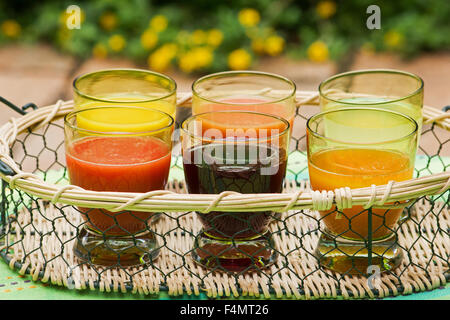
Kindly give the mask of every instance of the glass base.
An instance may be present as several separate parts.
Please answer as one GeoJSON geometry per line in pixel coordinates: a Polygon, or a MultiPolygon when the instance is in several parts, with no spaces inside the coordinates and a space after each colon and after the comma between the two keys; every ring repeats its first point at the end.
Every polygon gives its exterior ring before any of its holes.
{"type": "Polygon", "coordinates": [[[326,233],[322,233],[315,251],[315,255],[319,260],[321,266],[336,272],[344,274],[361,275],[366,275],[374,273],[368,271],[368,266],[378,267],[381,272],[391,270],[399,266],[403,258],[403,254],[397,243],[395,234],[390,237],[372,242],[372,259],[369,264],[369,256],[367,248],[363,242],[354,241],[332,236],[326,233]]]}
{"type": "Polygon", "coordinates": [[[104,236],[94,232],[84,227],[78,234],[74,248],[74,253],[80,260],[96,265],[107,266],[128,267],[147,264],[156,259],[159,254],[160,248],[153,233],[149,232],[133,236],[104,236]]]}
{"type": "Polygon", "coordinates": [[[196,236],[192,255],[193,259],[202,266],[227,272],[242,272],[260,270],[269,266],[276,261],[278,254],[274,249],[274,242],[269,232],[257,238],[248,240],[246,239],[238,239],[232,240],[212,238],[202,231],[196,236]]]}

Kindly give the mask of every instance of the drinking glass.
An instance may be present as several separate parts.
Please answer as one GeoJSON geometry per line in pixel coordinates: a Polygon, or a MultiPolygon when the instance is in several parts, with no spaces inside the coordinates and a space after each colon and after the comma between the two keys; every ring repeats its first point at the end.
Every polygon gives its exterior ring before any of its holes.
{"type": "Polygon", "coordinates": [[[404,71],[385,69],[374,69],[372,70],[362,70],[354,71],[338,74],[322,82],[319,86],[319,96],[321,111],[332,110],[341,108],[358,107],[369,107],[385,109],[398,112],[412,117],[418,124],[420,136],[422,125],[423,93],[424,84],[423,80],[418,76],[404,71]]]}
{"type": "Polygon", "coordinates": [[[137,106],[146,107],[163,111],[167,113],[174,118],[176,114],[176,84],[174,80],[167,76],[162,74],[146,70],[134,69],[110,69],[96,71],[78,76],[73,82],[74,102],[76,110],[88,108],[114,105],[137,106]]]}
{"type": "Polygon", "coordinates": [[[292,128],[293,123],[296,111],[295,98],[296,87],[294,82],[286,78],[279,75],[268,73],[252,71],[228,71],[208,75],[197,80],[193,83],[192,88],[193,95],[192,100],[192,114],[197,114],[206,112],[232,110],[251,111],[269,114],[281,117],[289,121],[292,128]]]}
{"type": "MultiPolygon", "coordinates": [[[[352,189],[387,184],[391,181],[400,181],[412,179],[417,146],[418,126],[415,120],[410,117],[400,113],[383,109],[353,107],[322,112],[310,118],[307,123],[307,152],[310,183],[313,190],[326,191],[347,187],[352,189]]],[[[320,211],[321,221],[325,226],[318,243],[316,253],[321,265],[342,273],[365,274],[368,266],[378,266],[381,271],[396,268],[402,259],[402,253],[398,245],[395,232],[402,211],[401,204],[375,204],[369,208],[358,205],[347,208],[337,208],[333,206],[330,210],[320,211]]]]}
{"type": "MultiPolygon", "coordinates": [[[[290,126],[288,121],[280,117],[261,113],[241,111],[217,111],[194,115],[183,122],[181,130],[184,173],[189,193],[198,194],[219,194],[226,191],[232,191],[242,193],[281,193],[286,172],[290,126]]],[[[274,262],[277,256],[272,237],[268,229],[273,214],[270,210],[257,212],[246,210],[235,212],[214,211],[208,212],[196,212],[204,228],[196,237],[192,255],[194,260],[204,266],[225,271],[242,272],[266,267],[274,262]]]]}
{"type": "MultiPolygon", "coordinates": [[[[104,106],[75,111],[65,116],[65,140],[66,162],[70,183],[88,190],[99,191],[144,193],[149,191],[164,189],[167,182],[171,160],[172,136],[174,121],[170,115],[161,111],[145,107],[104,106]]],[[[154,234],[150,229],[150,223],[154,216],[154,212],[128,211],[111,212],[105,209],[77,207],[85,222],[78,233],[74,249],[75,255],[83,261],[101,265],[131,266],[148,263],[158,256],[159,247],[154,234]]]]}

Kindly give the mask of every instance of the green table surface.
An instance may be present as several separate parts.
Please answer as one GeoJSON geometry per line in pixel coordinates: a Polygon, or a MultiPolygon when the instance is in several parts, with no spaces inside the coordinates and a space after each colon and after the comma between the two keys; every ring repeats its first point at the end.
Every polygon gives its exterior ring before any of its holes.
{"type": "MultiPolygon", "coordinates": [[[[198,296],[190,296],[186,295],[182,296],[171,297],[164,293],[157,295],[148,295],[127,293],[103,292],[98,291],[69,289],[65,287],[50,284],[32,280],[31,276],[27,275],[20,275],[15,271],[10,269],[6,263],[0,262],[0,300],[75,300],[79,299],[88,300],[125,300],[148,299],[190,299],[194,300],[201,299],[207,299],[207,295],[201,294],[198,296]]],[[[383,298],[389,300],[450,300],[450,283],[445,286],[429,291],[407,295],[401,295],[394,297],[383,298]]]]}
{"type": "MultiPolygon", "coordinates": [[[[27,275],[19,275],[17,271],[10,269],[6,262],[0,261],[0,300],[76,300],[80,299],[87,300],[121,300],[154,299],[164,300],[171,299],[190,299],[195,300],[208,298],[204,293],[197,296],[189,296],[187,295],[172,297],[163,292],[158,295],[149,295],[126,293],[105,292],[86,290],[77,290],[32,280],[31,276],[27,275]]],[[[383,298],[389,300],[450,300],[450,283],[445,286],[429,291],[393,297],[383,298]]],[[[441,159],[430,162],[424,157],[418,156],[416,160],[416,169],[420,170],[427,168],[422,174],[427,174],[445,171],[450,163],[450,158],[441,159]]],[[[293,177],[292,172],[298,172],[298,168],[306,168],[306,160],[304,155],[295,152],[289,157],[288,179],[308,179],[306,170],[299,175],[293,177]]],[[[181,169],[171,171],[171,179],[181,179],[183,178],[181,169]]],[[[48,175],[47,179],[52,179],[48,175]]]]}

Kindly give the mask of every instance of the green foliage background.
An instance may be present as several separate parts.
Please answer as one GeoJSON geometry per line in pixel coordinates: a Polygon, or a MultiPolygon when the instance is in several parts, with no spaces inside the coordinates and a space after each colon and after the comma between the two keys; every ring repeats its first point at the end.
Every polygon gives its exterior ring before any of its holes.
{"type": "MultiPolygon", "coordinates": [[[[212,61],[201,66],[202,71],[214,71],[227,69],[229,65],[229,54],[235,49],[243,49],[248,52],[253,62],[266,53],[256,52],[252,46],[255,35],[264,39],[269,33],[284,39],[282,52],[293,57],[311,58],[307,50],[313,42],[320,41],[326,45],[327,52],[323,59],[339,60],[352,50],[363,48],[376,51],[394,51],[405,57],[412,57],[425,51],[444,50],[450,49],[450,0],[405,0],[389,1],[355,0],[326,1],[332,14],[320,11],[319,3],[325,1],[264,0],[237,0],[221,1],[199,0],[182,1],[164,0],[132,0],[126,1],[98,0],[58,1],[54,0],[40,1],[18,0],[0,2],[0,23],[9,20],[17,22],[20,27],[20,33],[11,37],[2,32],[0,36],[0,44],[15,42],[33,43],[43,41],[50,43],[60,50],[82,58],[87,58],[91,56],[96,45],[103,44],[107,51],[107,56],[124,56],[132,59],[139,63],[146,63],[149,56],[165,43],[176,43],[180,52],[187,52],[193,45],[188,39],[180,44],[180,32],[185,32],[186,37],[195,30],[219,29],[223,35],[221,43],[211,51],[213,55],[212,61]],[[156,15],[162,15],[167,18],[168,24],[167,28],[158,34],[158,42],[152,49],[142,47],[141,35],[149,27],[149,21],[156,15]],[[84,14],[84,20],[80,29],[68,30],[60,20],[68,5],[78,4],[84,14]],[[381,7],[381,30],[370,30],[366,27],[367,7],[373,3],[381,7]],[[239,12],[245,8],[251,8],[259,13],[260,18],[257,24],[250,28],[243,25],[239,19],[239,12]],[[114,34],[119,34],[127,41],[123,49],[116,52],[108,50],[108,40],[114,34]],[[102,15],[106,12],[113,13],[117,21],[113,30],[105,30],[100,23],[102,15]]],[[[175,55],[169,64],[177,66],[179,57],[175,55]]]]}

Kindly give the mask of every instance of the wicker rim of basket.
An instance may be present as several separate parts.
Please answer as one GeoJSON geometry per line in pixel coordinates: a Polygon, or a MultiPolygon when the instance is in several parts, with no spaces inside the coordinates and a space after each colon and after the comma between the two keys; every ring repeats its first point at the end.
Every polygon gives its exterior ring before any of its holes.
{"type": "MultiPolygon", "coordinates": [[[[450,189],[450,172],[444,172],[400,182],[391,181],[385,185],[354,189],[347,188],[340,188],[333,191],[302,191],[294,193],[260,194],[243,194],[227,191],[220,194],[180,194],[165,190],[158,190],[144,193],[108,192],[89,191],[73,185],[59,186],[45,181],[35,174],[22,171],[9,154],[10,147],[16,138],[18,134],[31,127],[37,128],[49,123],[55,118],[63,116],[73,110],[73,101],[59,101],[53,105],[42,107],[18,118],[12,118],[0,128],[0,160],[9,166],[15,171],[15,175],[10,176],[0,172],[0,177],[13,189],[20,190],[30,195],[55,203],[92,208],[100,208],[115,212],[124,210],[177,212],[196,211],[207,213],[211,211],[265,211],[269,210],[279,212],[304,209],[321,210],[329,210],[334,204],[339,209],[346,209],[358,204],[366,208],[373,206],[387,208],[406,206],[410,201],[420,197],[441,194],[450,189]]],[[[450,112],[444,112],[424,105],[423,112],[424,123],[434,123],[443,128],[450,131],[450,112]]],[[[296,91],[296,106],[311,105],[319,105],[319,93],[314,91],[296,91]]],[[[191,101],[192,93],[177,93],[177,106],[189,106],[191,101]]]]}

